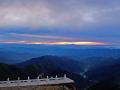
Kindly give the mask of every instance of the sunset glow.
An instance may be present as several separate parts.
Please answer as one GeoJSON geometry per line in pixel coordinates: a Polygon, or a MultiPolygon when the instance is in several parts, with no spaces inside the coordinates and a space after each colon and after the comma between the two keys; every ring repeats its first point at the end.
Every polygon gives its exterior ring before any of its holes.
{"type": "Polygon", "coordinates": [[[2,40],[0,43],[4,43],[13,44],[34,44],[39,45],[40,44],[53,45],[106,45],[106,43],[102,42],[96,42],[84,41],[72,42],[74,41],[70,42],[65,41],[67,42],[35,42],[21,41],[8,41],[4,42],[6,41],[2,42],[2,40]]]}

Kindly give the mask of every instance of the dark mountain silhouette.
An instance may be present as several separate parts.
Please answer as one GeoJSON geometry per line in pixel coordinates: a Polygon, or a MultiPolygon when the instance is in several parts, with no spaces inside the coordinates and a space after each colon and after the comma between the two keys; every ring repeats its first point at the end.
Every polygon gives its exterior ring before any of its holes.
{"type": "Polygon", "coordinates": [[[120,88],[119,89],[120,83],[119,85],[120,79],[120,59],[108,58],[109,59],[104,61],[109,61],[109,63],[105,62],[106,63],[103,63],[104,59],[100,65],[98,62],[98,66],[96,63],[96,66],[91,68],[86,71],[83,75],[84,75],[87,77],[81,76],[80,72],[81,73],[84,72],[86,66],[82,62],[71,59],[64,57],[54,56],[46,55],[48,56],[43,56],[35,58],[33,58],[22,63],[20,63],[15,65],[11,65],[0,63],[0,80],[6,80],[7,77],[10,77],[10,79],[17,79],[18,76],[22,78],[20,79],[26,79],[28,75],[31,78],[35,78],[39,75],[40,75],[41,73],[42,77],[51,76],[55,76],[53,77],[57,76],[55,75],[62,76],[65,74],[67,74],[68,77],[76,81],[75,82],[75,83],[78,89],[76,90],[119,90],[120,88]]]}
{"type": "Polygon", "coordinates": [[[120,84],[116,83],[115,83],[110,79],[111,80],[107,79],[109,80],[105,80],[98,83],[88,88],[87,90],[120,90],[120,84]]]}
{"type": "Polygon", "coordinates": [[[120,90],[120,59],[115,60],[114,58],[115,62],[114,63],[101,66],[99,66],[88,71],[86,74],[87,75],[89,80],[95,81],[95,82],[92,86],[87,89],[88,90],[120,90]]]}
{"type": "Polygon", "coordinates": [[[78,61],[66,58],[67,57],[63,57],[53,56],[48,55],[46,56],[42,56],[37,58],[33,58],[30,60],[28,60],[25,62],[17,64],[20,67],[24,68],[25,70],[28,74],[29,75],[31,75],[31,77],[35,77],[35,75],[37,75],[41,73],[43,73],[41,74],[45,76],[47,75],[56,77],[55,76],[55,75],[62,76],[65,74],[67,74],[68,77],[74,80],[75,80],[76,83],[75,83],[78,88],[83,88],[89,85],[89,81],[82,77],[79,73],[84,71],[84,68],[82,67],[85,67],[84,64],[78,61]]]}
{"type": "Polygon", "coordinates": [[[33,58],[29,60],[28,60],[25,62],[17,64],[22,67],[30,67],[28,66],[34,67],[39,70],[40,68],[41,71],[45,71],[45,70],[49,71],[50,69],[54,70],[52,69],[59,69],[71,72],[78,73],[83,72],[84,71],[84,67],[85,67],[84,63],[82,63],[82,62],[71,59],[64,57],[60,57],[56,56],[46,55],[47,56],[42,56],[37,58],[33,58]]]}
{"type": "Polygon", "coordinates": [[[103,80],[107,78],[114,77],[118,77],[120,74],[120,58],[118,59],[116,59],[110,58],[114,60],[111,61],[115,61],[110,63],[106,65],[104,65],[104,64],[100,66],[92,68],[93,69],[88,70],[88,72],[86,72],[86,76],[87,75],[89,79],[94,80],[103,80]]]}
{"type": "Polygon", "coordinates": [[[23,71],[21,69],[14,65],[10,65],[2,63],[0,63],[0,80],[7,80],[8,77],[12,79],[17,79],[17,77],[23,74],[23,71]]]}
{"type": "Polygon", "coordinates": [[[89,85],[89,81],[81,76],[82,75],[80,75],[75,72],[82,71],[83,71],[82,64],[80,64],[80,62],[73,60],[63,57],[51,56],[41,56],[43,57],[33,58],[32,59],[22,63],[14,65],[10,65],[1,63],[0,66],[0,80],[6,80],[8,77],[13,80],[13,79],[16,80],[18,76],[19,77],[22,79],[27,79],[28,76],[30,76],[30,78],[35,78],[39,75],[40,75],[41,73],[42,77],[46,77],[47,75],[51,77],[51,76],[55,77],[56,75],[61,76],[63,76],[65,74],[70,78],[74,80],[75,82],[75,84],[78,89],[79,90],[79,89],[83,89],[85,87],[89,85]]]}

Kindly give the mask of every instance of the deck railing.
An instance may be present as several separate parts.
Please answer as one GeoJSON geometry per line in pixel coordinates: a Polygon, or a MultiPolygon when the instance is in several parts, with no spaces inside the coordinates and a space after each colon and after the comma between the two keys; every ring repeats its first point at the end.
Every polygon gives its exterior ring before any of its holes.
{"type": "Polygon", "coordinates": [[[50,79],[47,75],[47,78],[42,78],[41,80],[38,76],[37,79],[30,79],[29,75],[27,80],[20,80],[19,76],[18,79],[19,80],[10,80],[8,77],[7,81],[0,81],[0,87],[8,87],[21,86],[25,86],[38,85],[52,85],[63,84],[70,83],[74,83],[74,81],[67,77],[66,76],[65,74],[64,77],[58,77],[56,74],[56,77],[52,78],[54,77],[50,77],[50,79]]]}

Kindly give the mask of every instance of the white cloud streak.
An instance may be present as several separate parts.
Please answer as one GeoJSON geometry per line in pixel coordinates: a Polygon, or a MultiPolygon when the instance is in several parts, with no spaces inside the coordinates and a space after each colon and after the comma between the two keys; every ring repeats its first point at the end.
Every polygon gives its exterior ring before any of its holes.
{"type": "Polygon", "coordinates": [[[53,41],[51,42],[56,41],[75,41],[79,40],[76,38],[61,36],[46,35],[34,34],[27,34],[13,33],[8,33],[4,35],[0,35],[0,40],[4,38],[4,39],[7,38],[7,41],[9,37],[9,40],[15,40],[13,39],[18,40],[22,41],[20,40],[25,41],[23,40],[28,41],[39,41],[37,42],[44,41],[42,42],[48,41],[46,42],[53,41]]]}

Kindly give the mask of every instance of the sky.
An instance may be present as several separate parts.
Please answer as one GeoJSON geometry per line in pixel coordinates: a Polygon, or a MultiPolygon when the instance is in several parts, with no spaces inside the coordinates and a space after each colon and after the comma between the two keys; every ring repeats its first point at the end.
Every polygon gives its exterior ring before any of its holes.
{"type": "Polygon", "coordinates": [[[120,44],[120,0],[0,0],[0,43],[8,43],[29,44],[55,44],[62,45],[66,44],[66,45],[70,44],[81,45],[115,45],[119,46],[120,44]]]}

